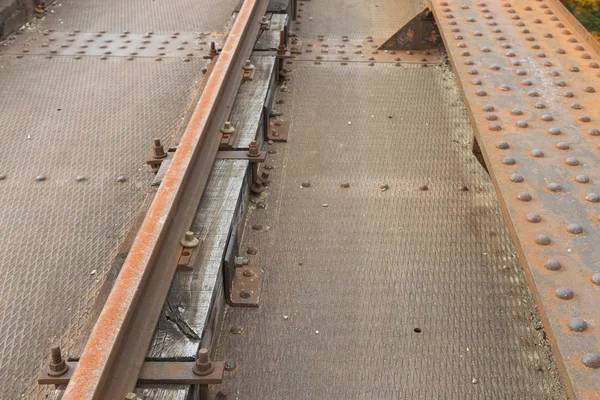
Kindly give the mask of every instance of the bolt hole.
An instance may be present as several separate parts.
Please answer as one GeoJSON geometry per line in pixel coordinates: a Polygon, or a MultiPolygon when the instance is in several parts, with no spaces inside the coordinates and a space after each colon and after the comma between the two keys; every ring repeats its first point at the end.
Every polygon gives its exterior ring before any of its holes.
{"type": "Polygon", "coordinates": [[[185,251],[181,253],[183,254],[181,255],[185,256],[189,256],[191,253],[189,251],[185,251]]]}
{"type": "Polygon", "coordinates": [[[58,107],[57,111],[61,111],[63,109],[59,108],[58,107]]]}
{"type": "Polygon", "coordinates": [[[421,328],[414,328],[414,332],[416,333],[420,333],[422,332],[421,328]]]}

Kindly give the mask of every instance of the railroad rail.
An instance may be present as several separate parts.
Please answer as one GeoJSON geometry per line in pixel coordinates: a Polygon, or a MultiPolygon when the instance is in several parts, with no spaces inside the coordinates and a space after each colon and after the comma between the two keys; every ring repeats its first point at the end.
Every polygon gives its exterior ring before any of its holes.
{"type": "Polygon", "coordinates": [[[557,0],[495,1],[479,1],[433,0],[431,5],[473,123],[476,144],[480,149],[496,189],[504,215],[551,342],[552,348],[568,392],[575,399],[600,399],[600,337],[598,333],[600,318],[600,258],[597,247],[600,236],[600,167],[599,163],[600,133],[599,87],[600,55],[598,44],[557,0]]]}
{"type": "Polygon", "coordinates": [[[188,229],[200,200],[219,147],[221,136],[220,128],[227,119],[244,74],[244,64],[249,57],[261,27],[260,21],[266,9],[268,0],[245,0],[212,69],[197,105],[180,142],[173,160],[149,209],[129,253],[90,337],[64,394],[64,399],[112,399],[123,398],[135,389],[149,344],[176,269],[181,247],[180,241],[188,229]]]}

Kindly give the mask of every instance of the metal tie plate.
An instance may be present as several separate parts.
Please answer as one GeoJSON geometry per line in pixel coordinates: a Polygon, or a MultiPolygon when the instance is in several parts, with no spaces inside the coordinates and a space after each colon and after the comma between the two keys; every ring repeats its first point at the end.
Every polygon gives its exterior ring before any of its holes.
{"type": "Polygon", "coordinates": [[[599,46],[557,0],[525,0],[520,2],[435,0],[431,4],[474,124],[476,138],[495,186],[503,211],[542,317],[567,389],[573,398],[600,399],[600,184],[600,96],[595,90],[600,88],[600,65],[599,46]]]}

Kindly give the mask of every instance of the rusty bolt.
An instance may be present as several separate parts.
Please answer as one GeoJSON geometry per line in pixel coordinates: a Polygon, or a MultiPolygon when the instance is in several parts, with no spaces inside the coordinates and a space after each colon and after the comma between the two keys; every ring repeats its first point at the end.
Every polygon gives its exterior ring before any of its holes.
{"type": "Polygon", "coordinates": [[[263,171],[260,177],[260,181],[264,184],[268,185],[271,181],[270,174],[266,172],[263,171]]]}
{"type": "Polygon", "coordinates": [[[227,120],[221,128],[221,132],[225,134],[232,134],[235,132],[235,128],[232,126],[231,122],[228,121],[227,120]]]}
{"type": "Polygon", "coordinates": [[[282,30],[280,32],[280,42],[278,47],[277,50],[279,54],[285,54],[287,50],[285,42],[285,32],[286,31],[282,30]]]}
{"type": "Polygon", "coordinates": [[[164,150],[164,148],[161,143],[160,139],[156,138],[154,139],[153,158],[158,159],[166,158],[167,154],[164,150]]]}
{"type": "Polygon", "coordinates": [[[254,276],[254,272],[251,270],[246,270],[243,272],[243,276],[246,277],[252,277],[254,276]]]}
{"type": "Polygon", "coordinates": [[[180,244],[185,248],[192,248],[197,247],[199,243],[199,239],[194,236],[194,232],[188,231],[185,235],[183,239],[181,239],[180,244]]]}
{"type": "Polygon", "coordinates": [[[216,49],[216,44],[213,40],[210,45],[210,49],[209,56],[213,57],[217,55],[218,53],[216,49]]]}
{"type": "Polygon", "coordinates": [[[60,346],[51,346],[51,360],[49,364],[49,367],[47,372],[49,376],[60,376],[66,373],[69,368],[62,356],[60,346]]]}
{"type": "Polygon", "coordinates": [[[201,348],[198,352],[198,356],[196,360],[195,364],[193,368],[193,373],[200,376],[204,376],[208,375],[213,372],[214,368],[210,360],[208,350],[205,348],[201,348]]]}
{"type": "Polygon", "coordinates": [[[260,154],[259,147],[258,143],[256,141],[252,141],[249,145],[249,149],[248,154],[250,157],[256,157],[260,154]]]}
{"type": "Polygon", "coordinates": [[[263,28],[269,25],[269,18],[268,20],[267,16],[263,16],[260,22],[261,27],[263,27],[263,28]]]}

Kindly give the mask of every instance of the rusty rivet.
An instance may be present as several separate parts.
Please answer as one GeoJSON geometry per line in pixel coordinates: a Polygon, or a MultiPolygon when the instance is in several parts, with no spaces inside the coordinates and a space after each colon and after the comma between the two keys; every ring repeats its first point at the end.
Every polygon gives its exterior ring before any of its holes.
{"type": "Polygon", "coordinates": [[[589,193],[588,196],[587,194],[585,199],[587,200],[587,201],[595,203],[600,202],[600,195],[599,195],[596,193],[589,193]]]}
{"type": "Polygon", "coordinates": [[[577,175],[576,174],[575,180],[579,183],[589,183],[589,177],[585,175],[581,174],[577,175]]]}
{"type": "Polygon", "coordinates": [[[555,82],[555,85],[560,87],[564,87],[566,86],[566,82],[563,80],[559,80],[555,82]]]}
{"type": "Polygon", "coordinates": [[[578,120],[582,122],[590,122],[591,120],[589,116],[583,115],[579,117],[578,120]]]}
{"type": "Polygon", "coordinates": [[[508,142],[504,141],[500,141],[496,144],[496,148],[505,150],[510,148],[510,146],[508,142]]]}
{"type": "Polygon", "coordinates": [[[565,287],[558,287],[555,292],[556,296],[562,299],[567,300],[571,299],[574,297],[574,293],[571,288],[565,287]]]}
{"type": "Polygon", "coordinates": [[[584,89],[585,92],[590,93],[594,93],[595,91],[595,89],[594,88],[590,86],[586,86],[584,89]]]}
{"type": "Polygon", "coordinates": [[[492,131],[497,131],[501,130],[501,126],[497,123],[492,123],[487,127],[492,131]]]}
{"type": "Polygon", "coordinates": [[[477,75],[478,73],[477,69],[469,69],[467,72],[468,74],[473,75],[477,75]]]}
{"type": "Polygon", "coordinates": [[[547,189],[553,192],[558,192],[563,190],[562,186],[556,183],[550,183],[546,186],[547,188],[547,189]]]}
{"type": "Polygon", "coordinates": [[[570,166],[578,166],[579,164],[578,158],[570,157],[565,160],[565,163],[570,166]]]}
{"type": "Polygon", "coordinates": [[[538,97],[539,95],[539,93],[535,90],[530,90],[532,91],[528,91],[527,95],[531,97],[538,97]]]}
{"type": "Polygon", "coordinates": [[[573,66],[569,68],[569,71],[574,72],[578,72],[581,70],[578,67],[574,66],[573,66]]]}
{"type": "Polygon", "coordinates": [[[567,231],[572,234],[579,234],[583,233],[583,229],[580,224],[574,223],[570,223],[567,227],[567,231]]]}
{"type": "MultiPolygon", "coordinates": [[[[531,49],[540,49],[540,46],[537,44],[533,44],[531,47],[531,49]]],[[[541,52],[539,54],[538,52],[538,57],[544,58],[546,56],[545,53],[541,52]]]]}
{"type": "Polygon", "coordinates": [[[527,71],[523,69],[519,69],[515,71],[516,74],[521,76],[526,75],[527,75],[527,71]]]}
{"type": "Polygon", "coordinates": [[[542,120],[548,122],[553,120],[553,117],[549,114],[543,114],[541,117],[542,120]]]}
{"type": "Polygon", "coordinates": [[[536,235],[535,241],[538,245],[542,245],[545,246],[550,244],[551,243],[551,239],[546,235],[545,234],[541,234],[537,236],[536,235]]]}
{"type": "Polygon", "coordinates": [[[500,66],[496,64],[492,64],[489,68],[490,70],[497,71],[501,69],[501,67],[500,66]]]}
{"type": "Polygon", "coordinates": [[[502,161],[504,165],[514,165],[516,164],[516,160],[512,157],[507,157],[509,156],[505,157],[504,157],[502,161]]]}
{"type": "Polygon", "coordinates": [[[587,327],[587,323],[583,320],[580,318],[574,317],[576,318],[572,318],[569,322],[569,329],[576,332],[583,332],[587,327]]]}
{"type": "Polygon", "coordinates": [[[526,216],[526,220],[529,222],[533,223],[537,223],[541,222],[541,217],[539,214],[535,213],[528,213],[526,216]]]}
{"type": "Polygon", "coordinates": [[[475,79],[471,81],[472,84],[478,86],[482,84],[482,81],[477,79],[475,79]]]}
{"type": "Polygon", "coordinates": [[[522,128],[527,128],[529,126],[527,121],[523,120],[518,120],[516,124],[517,127],[522,128]]]}
{"type": "Polygon", "coordinates": [[[589,54],[585,53],[583,54],[582,54],[581,58],[584,59],[591,59],[591,56],[589,54]]]}
{"type": "Polygon", "coordinates": [[[542,22],[539,18],[535,18],[533,22],[537,24],[541,24],[542,22]]]}
{"type": "Polygon", "coordinates": [[[591,278],[591,282],[596,285],[600,285],[600,273],[596,272],[598,273],[594,273],[591,278]]]}
{"type": "Polygon", "coordinates": [[[491,121],[493,121],[497,120],[497,116],[494,114],[487,114],[486,116],[486,120],[491,121]]]}
{"type": "Polygon", "coordinates": [[[579,103],[572,103],[570,106],[571,108],[576,109],[582,109],[582,105],[579,103]]]}
{"type": "Polygon", "coordinates": [[[508,91],[510,90],[510,86],[506,84],[502,84],[498,86],[498,90],[504,91],[508,91]]]}
{"type": "Polygon", "coordinates": [[[596,128],[592,128],[588,130],[588,134],[592,136],[600,136],[600,130],[599,130],[596,128]]]}
{"type": "Polygon", "coordinates": [[[475,63],[471,60],[465,60],[464,63],[466,65],[472,65],[475,63]]]}
{"type": "MultiPolygon", "coordinates": [[[[512,46],[510,43],[503,43],[501,47],[505,49],[509,49],[513,47],[512,46]]],[[[516,60],[512,60],[511,63],[513,65],[520,65],[520,62],[516,60]]]]}
{"type": "Polygon", "coordinates": [[[539,149],[533,149],[530,151],[530,155],[534,157],[539,158],[544,156],[544,153],[539,149]]]}
{"type": "Polygon", "coordinates": [[[559,135],[561,134],[561,130],[559,128],[553,127],[551,128],[549,128],[547,132],[552,135],[559,135]]]}
{"type": "Polygon", "coordinates": [[[590,68],[596,69],[600,68],[600,65],[599,64],[595,62],[591,62],[589,65],[590,68]]]}
{"type": "Polygon", "coordinates": [[[595,369],[600,368],[600,353],[589,353],[585,355],[584,355],[581,360],[582,362],[586,367],[595,369]]]}
{"type": "Polygon", "coordinates": [[[544,63],[542,65],[546,67],[549,67],[553,65],[551,61],[544,61],[544,63]]]}
{"type": "Polygon", "coordinates": [[[482,89],[475,91],[475,95],[482,97],[487,95],[487,92],[484,90],[480,90],[482,89]]]}
{"type": "Polygon", "coordinates": [[[473,17],[468,17],[466,20],[469,22],[476,22],[476,19],[473,17]]]}
{"type": "Polygon", "coordinates": [[[549,259],[545,262],[544,267],[547,269],[551,271],[556,271],[560,270],[562,266],[560,262],[558,260],[554,259],[549,259]]]}
{"type": "Polygon", "coordinates": [[[482,36],[482,32],[480,31],[476,31],[472,34],[475,36],[482,36]]]}
{"type": "Polygon", "coordinates": [[[563,96],[567,98],[571,98],[574,97],[574,93],[570,91],[567,91],[563,93],[563,96]]]}
{"type": "Polygon", "coordinates": [[[557,143],[556,142],[556,147],[561,150],[567,150],[571,147],[570,146],[567,142],[562,141],[557,143]]]}
{"type": "Polygon", "coordinates": [[[510,113],[513,115],[522,115],[523,113],[521,109],[517,108],[512,108],[514,109],[511,109],[510,113]]]}
{"type": "Polygon", "coordinates": [[[520,183],[524,181],[524,178],[519,174],[515,174],[517,173],[510,175],[510,180],[515,183],[520,183]]]}
{"type": "Polygon", "coordinates": [[[495,109],[493,105],[487,104],[483,107],[483,108],[484,111],[489,112],[494,111],[495,109]]]}
{"type": "Polygon", "coordinates": [[[517,197],[518,200],[522,201],[527,202],[532,200],[532,196],[529,193],[525,192],[520,192],[517,197]]]}
{"type": "Polygon", "coordinates": [[[521,81],[521,85],[526,86],[531,86],[533,84],[532,80],[528,79],[526,79],[521,81]]]}

